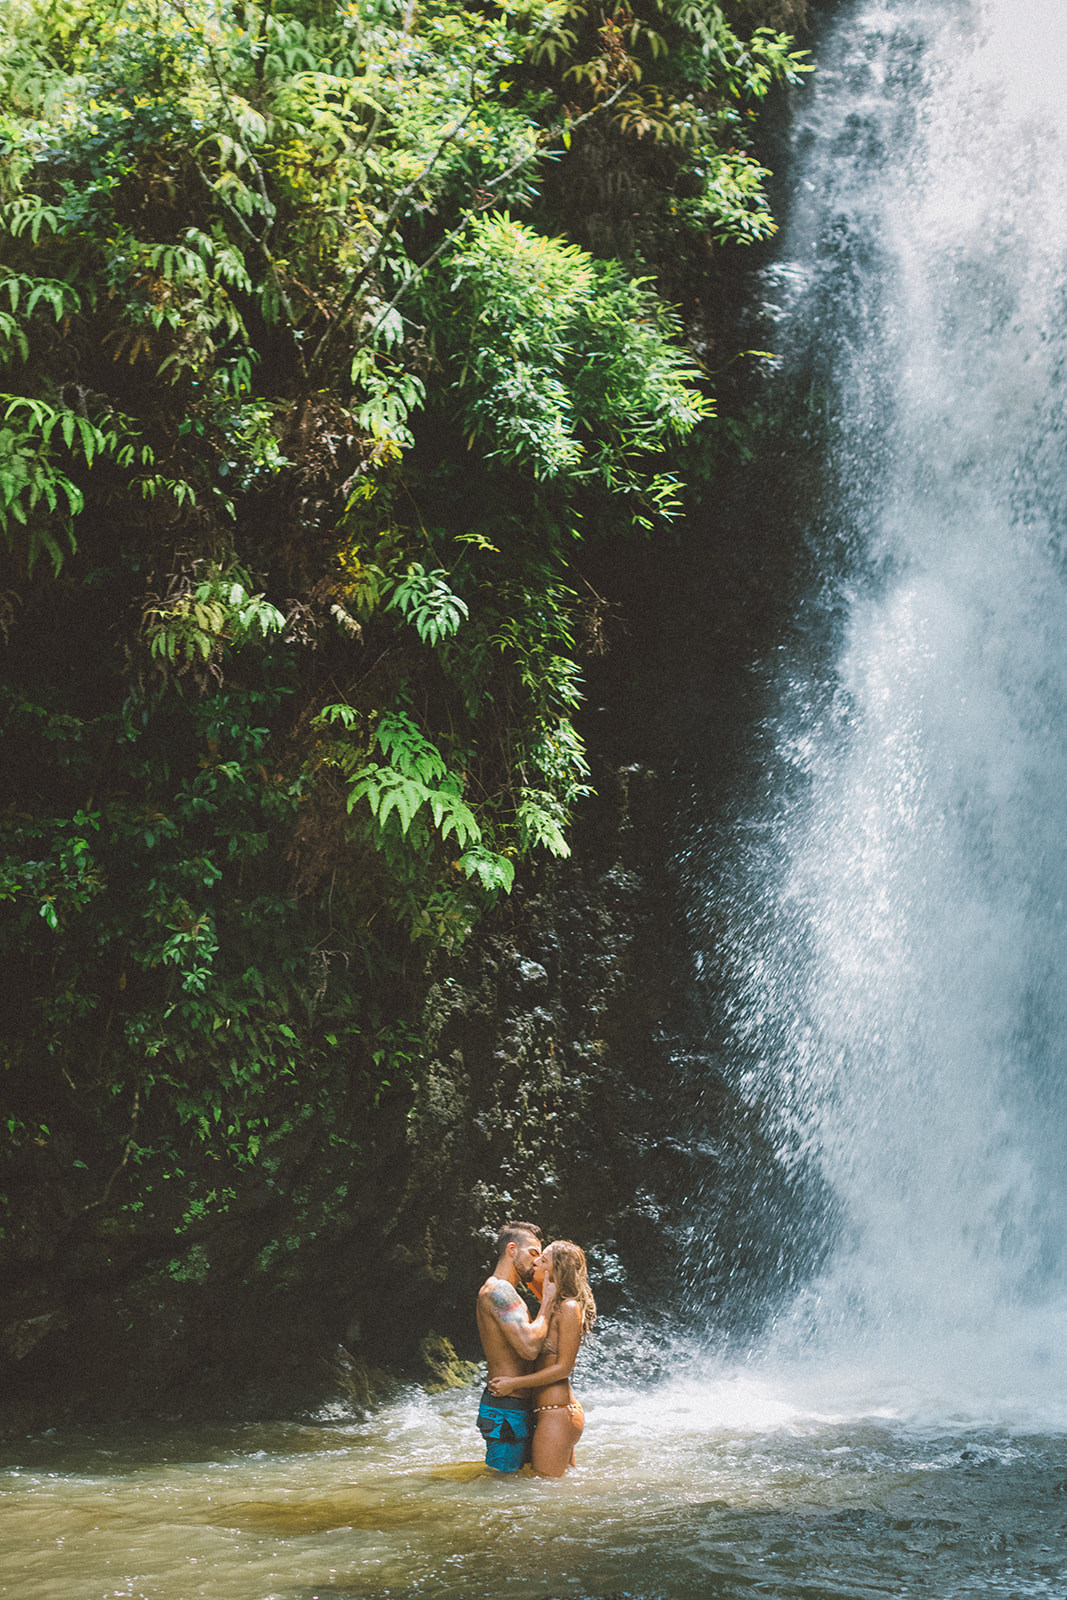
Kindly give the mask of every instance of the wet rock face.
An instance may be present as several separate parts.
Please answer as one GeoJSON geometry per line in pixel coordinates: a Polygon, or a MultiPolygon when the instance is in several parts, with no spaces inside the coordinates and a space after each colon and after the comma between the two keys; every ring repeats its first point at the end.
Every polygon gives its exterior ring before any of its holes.
{"type": "MultiPolygon", "coordinates": [[[[390,1373],[437,1384],[479,1355],[472,1307],[500,1225],[516,1217],[537,1221],[547,1237],[572,1237],[586,1249],[598,1305],[609,1318],[636,1311],[675,1330],[682,1315],[705,1320],[743,1281],[759,1289],[762,1252],[775,1255],[774,1229],[753,1214],[751,1162],[759,1131],[718,1074],[715,1030],[691,1003],[673,859],[679,844],[678,815],[693,778],[674,762],[678,735],[662,710],[679,672],[696,695],[697,666],[660,635],[659,668],[652,674],[654,611],[645,636],[613,658],[613,679],[590,685],[594,797],[582,808],[571,859],[530,874],[465,947],[430,974],[410,1016],[425,1043],[407,1078],[376,1094],[358,1063],[337,1078],[331,1121],[317,1112],[272,1149],[272,1167],[220,1172],[208,1155],[188,1163],[182,1183],[159,1184],[140,1214],[117,1206],[81,1190],[47,1150],[23,1184],[26,1225],[6,1263],[0,1327],[0,1432],[116,1418],[290,1415],[331,1402],[354,1408],[371,1404],[390,1373]],[[194,1218],[190,1194],[218,1195],[194,1218]]],[[[701,670],[716,682],[716,706],[730,703],[721,663],[737,636],[702,631],[717,651],[701,670]]],[[[728,738],[717,728],[706,745],[721,762],[728,738]]],[[[678,572],[665,579],[661,610],[681,588],[678,572]]],[[[773,1222],[777,1190],[759,1202],[773,1222]]]]}
{"type": "Polygon", "coordinates": [[[0,1431],[129,1417],[288,1415],[328,1403],[369,1405],[390,1372],[437,1384],[479,1355],[473,1312],[476,1289],[493,1263],[493,1239],[504,1221],[522,1217],[585,1247],[599,1307],[609,1315],[658,1306],[677,1317],[693,1262],[706,1271],[706,1244],[695,1237],[694,1198],[712,1216],[715,1194],[737,1192],[744,1137],[726,1134],[731,1109],[710,1065],[680,1053],[676,904],[669,873],[679,786],[644,763],[617,759],[633,750],[628,736],[604,747],[569,859],[530,875],[466,947],[428,976],[417,1014],[425,1047],[409,1076],[372,1101],[358,1070],[338,1081],[333,1121],[308,1119],[274,1149],[273,1169],[220,1173],[206,1155],[178,1183],[160,1185],[141,1213],[88,1203],[57,1171],[42,1175],[44,1201],[9,1268],[0,1331],[0,1431]],[[189,1195],[208,1192],[221,1199],[192,1218],[189,1195]]]}
{"type": "MultiPolygon", "coordinates": [[[[437,1283],[435,1320],[463,1350],[471,1349],[473,1290],[492,1264],[494,1236],[503,1222],[515,1218],[537,1221],[546,1237],[574,1237],[588,1250],[594,1277],[599,1255],[615,1258],[618,1231],[634,1201],[636,1152],[648,1134],[633,1093],[638,1036],[650,1037],[649,1017],[634,1027],[635,958],[648,912],[645,876],[622,852],[631,824],[628,775],[613,775],[601,800],[598,826],[587,825],[573,860],[520,891],[503,917],[431,985],[425,1004],[426,1063],[407,1118],[407,1176],[393,1225],[398,1264],[437,1283]]],[[[657,780],[645,773],[640,783],[652,795],[657,780]]]]}
{"type": "Polygon", "coordinates": [[[673,871],[695,789],[706,824],[738,781],[759,716],[749,671],[755,640],[770,628],[786,565],[766,553],[767,534],[727,506],[720,537],[697,532],[670,560],[650,550],[624,568],[589,575],[596,593],[619,599],[620,632],[603,664],[588,667],[586,728],[596,794],[580,811],[572,858],[531,873],[465,947],[431,972],[405,1012],[425,1044],[406,1076],[379,1092],[359,1061],[339,1070],[327,1108],[299,1121],[272,1149],[271,1164],[232,1171],[193,1151],[180,1183],[156,1185],[140,1213],[117,1203],[128,1173],[117,1176],[106,1203],[54,1141],[18,1178],[23,1226],[0,1261],[0,1431],[124,1417],[289,1415],[325,1404],[368,1405],[387,1372],[441,1382],[441,1339],[461,1362],[479,1357],[472,1310],[501,1223],[519,1216],[584,1246],[601,1311],[707,1322],[744,1283],[753,1305],[781,1266],[775,1218],[793,1204],[759,1151],[758,1117],[728,1090],[715,999],[691,994],[682,901],[673,871]],[[194,1218],[190,1196],[217,1196],[194,1218]]]}
{"type": "Polygon", "coordinates": [[[138,1416],[261,1415],[339,1402],[369,1404],[384,1369],[440,1384],[478,1354],[472,1307],[500,1224],[514,1217],[533,1218],[551,1236],[574,1237],[586,1247],[604,1308],[625,1301],[618,1261],[648,1225],[635,1175],[648,1135],[640,1041],[650,1030],[634,956],[649,918],[647,872],[634,858],[633,807],[655,805],[658,781],[649,773],[602,772],[572,859],[525,883],[492,922],[428,979],[420,1012],[425,1051],[408,1084],[394,1084],[375,1106],[340,1085],[333,1127],[306,1123],[277,1149],[274,1172],[226,1172],[225,1185],[207,1157],[179,1183],[161,1185],[142,1211],[84,1203],[59,1172],[27,1176],[27,1195],[42,1176],[45,1200],[9,1267],[0,1331],[0,1429],[14,1432],[40,1426],[138,1416]],[[227,1199],[190,1218],[189,1195],[210,1186],[227,1199]]]}

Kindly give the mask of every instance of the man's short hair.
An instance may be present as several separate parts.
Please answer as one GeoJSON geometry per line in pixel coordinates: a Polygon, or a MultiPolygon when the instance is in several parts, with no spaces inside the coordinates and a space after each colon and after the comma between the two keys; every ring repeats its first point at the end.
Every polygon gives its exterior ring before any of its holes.
{"type": "Polygon", "coordinates": [[[535,1238],[538,1242],[542,1242],[542,1231],[536,1224],[520,1221],[513,1221],[505,1224],[498,1233],[496,1242],[497,1260],[505,1253],[508,1244],[512,1243],[519,1244],[529,1237],[535,1238]]]}

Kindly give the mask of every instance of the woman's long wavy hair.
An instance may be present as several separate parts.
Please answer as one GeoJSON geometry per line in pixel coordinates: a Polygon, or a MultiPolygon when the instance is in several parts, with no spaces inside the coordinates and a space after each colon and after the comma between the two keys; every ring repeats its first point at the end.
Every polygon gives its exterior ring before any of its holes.
{"type": "Polygon", "coordinates": [[[560,1301],[571,1298],[577,1301],[583,1317],[582,1339],[586,1337],[594,1325],[597,1314],[595,1302],[587,1278],[587,1268],[585,1254],[581,1248],[569,1240],[554,1241],[545,1249],[551,1251],[550,1275],[557,1285],[557,1296],[560,1301]]]}

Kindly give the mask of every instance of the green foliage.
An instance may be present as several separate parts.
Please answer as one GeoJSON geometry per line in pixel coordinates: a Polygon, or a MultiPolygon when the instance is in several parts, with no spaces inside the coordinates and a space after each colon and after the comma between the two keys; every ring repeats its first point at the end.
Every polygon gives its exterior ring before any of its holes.
{"type": "MultiPolygon", "coordinates": [[[[655,184],[655,197],[647,200],[637,226],[643,245],[674,276],[664,255],[672,245],[687,252],[702,236],[720,243],[752,243],[775,231],[764,188],[769,174],[750,150],[755,109],[777,82],[797,83],[810,68],[790,37],[770,27],[757,27],[746,36],[729,17],[738,7],[679,0],[643,0],[609,16],[586,0],[568,0],[532,46],[531,55],[541,73],[594,105],[611,97],[610,118],[617,140],[610,170],[604,170],[604,129],[598,129],[597,171],[588,175],[606,193],[618,193],[624,206],[632,194],[631,168],[646,172],[655,184]],[[634,143],[642,147],[643,156],[634,160],[634,143]]],[[[634,219],[619,217],[619,234],[631,232],[634,219]]],[[[584,200],[587,185],[579,175],[577,189],[584,200]]],[[[596,210],[604,210],[604,198],[597,196],[596,210]]]]}
{"type": "Polygon", "coordinates": [[[657,0],[609,17],[583,0],[537,0],[516,10],[431,0],[419,7],[326,0],[9,0],[0,14],[0,627],[5,650],[0,719],[10,758],[0,808],[0,922],[9,1143],[16,1156],[55,1138],[100,1180],[91,1203],[149,1204],[135,1174],[179,1169],[179,1149],[202,1146],[235,1169],[272,1162],[279,1142],[409,1091],[419,1055],[412,1014],[427,975],[513,887],[519,866],[567,856],[569,821],[588,790],[573,567],[584,542],[659,532],[685,505],[680,450],[715,426],[715,399],[663,289],[713,241],[745,243],[767,235],[766,173],[750,151],[750,113],[771,86],[805,70],[789,39],[765,28],[743,31],[726,8],[657,0]],[[629,240],[574,238],[590,184],[628,198],[629,240]]]}
{"type": "Polygon", "coordinates": [[[713,402],[703,390],[701,371],[680,345],[680,325],[645,279],[629,277],[615,263],[601,263],[566,241],[547,239],[507,216],[492,216],[471,224],[469,244],[454,256],[440,296],[454,308],[454,321],[440,321],[452,349],[462,424],[469,443],[483,442],[488,457],[541,480],[565,479],[633,497],[635,524],[647,528],[676,516],[681,504],[677,477],[662,470],[662,454],[715,412],[713,402]]]}
{"type": "MultiPolygon", "coordinates": [[[[460,848],[480,839],[480,831],[472,813],[461,799],[461,780],[448,770],[437,749],[403,713],[395,713],[382,718],[374,737],[386,761],[361,765],[350,775],[347,808],[351,812],[361,799],[366,799],[381,838],[386,837],[388,820],[394,813],[402,834],[406,835],[420,810],[426,806],[443,841],[452,834],[460,848]]],[[[320,721],[343,720],[347,707],[326,706],[320,721]]]]}
{"type": "Polygon", "coordinates": [[[389,603],[401,611],[407,621],[414,625],[421,640],[432,647],[455,633],[470,613],[467,605],[449,586],[446,573],[442,568],[427,574],[418,563],[413,563],[407,575],[398,582],[393,590],[389,603]]]}
{"type": "Polygon", "coordinates": [[[73,520],[84,509],[84,495],[60,462],[77,461],[90,469],[97,457],[108,455],[126,467],[136,462],[147,465],[152,459],[151,450],[137,451],[133,439],[114,418],[105,430],[69,408],[57,408],[43,399],[0,393],[3,416],[0,428],[0,529],[11,552],[22,557],[30,574],[42,553],[48,555],[57,574],[64,561],[63,540],[74,549],[73,520]]]}
{"type": "Polygon", "coordinates": [[[144,632],[151,657],[163,666],[183,671],[194,665],[204,668],[210,663],[221,682],[219,664],[226,646],[236,649],[250,641],[281,632],[286,624],[283,614],[266,600],[262,593],[250,593],[251,581],[241,569],[232,566],[227,572],[216,566],[197,582],[178,580],[164,602],[144,606],[144,632]]]}

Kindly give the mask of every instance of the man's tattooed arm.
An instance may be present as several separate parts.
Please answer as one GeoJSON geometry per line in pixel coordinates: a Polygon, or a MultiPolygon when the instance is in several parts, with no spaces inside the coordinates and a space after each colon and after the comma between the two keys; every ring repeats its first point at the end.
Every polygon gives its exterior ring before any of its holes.
{"type": "Polygon", "coordinates": [[[527,1309],[515,1288],[504,1280],[495,1279],[488,1291],[489,1304],[510,1344],[525,1360],[533,1359],[540,1351],[547,1329],[547,1311],[552,1297],[549,1293],[537,1318],[531,1321],[527,1309]]]}

